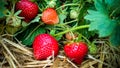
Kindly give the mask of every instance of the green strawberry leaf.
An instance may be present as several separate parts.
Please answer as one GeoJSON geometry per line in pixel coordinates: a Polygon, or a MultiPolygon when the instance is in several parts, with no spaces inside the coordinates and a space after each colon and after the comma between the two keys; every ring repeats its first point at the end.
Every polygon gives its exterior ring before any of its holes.
{"type": "Polygon", "coordinates": [[[84,17],[85,19],[90,20],[91,23],[90,23],[90,28],[89,28],[89,31],[94,31],[94,30],[97,30],[98,32],[100,37],[105,37],[105,36],[109,36],[111,34],[111,30],[108,31],[106,32],[103,32],[107,30],[105,29],[104,28],[107,28],[109,26],[110,23],[109,23],[111,20],[109,20],[109,18],[108,18],[108,12],[107,12],[107,9],[105,9],[105,4],[102,2],[102,0],[94,0],[95,3],[94,3],[96,10],[88,10],[88,14],[84,17]],[[102,29],[103,28],[103,29],[102,29]]]}
{"type": "Polygon", "coordinates": [[[1,0],[0,3],[0,18],[4,17],[5,16],[4,12],[5,14],[6,9],[5,5],[8,3],[4,0],[1,0]]]}
{"type": "Polygon", "coordinates": [[[117,24],[116,21],[109,19],[109,17],[103,13],[99,12],[100,11],[88,10],[88,14],[89,13],[86,17],[85,15],[85,19],[92,21],[91,22],[90,26],[89,31],[98,30],[99,34],[99,37],[105,37],[111,35],[112,32],[115,28],[117,24]]]}
{"type": "Polygon", "coordinates": [[[108,13],[109,15],[107,8],[106,10],[107,7],[103,1],[101,0],[94,0],[95,4],[95,7],[97,11],[93,10],[88,10],[88,15],[85,16],[85,19],[92,21],[91,22],[90,26],[89,31],[97,30],[99,34],[99,37],[105,37],[110,35],[116,26],[116,25],[115,21],[114,21],[110,19],[108,13]]]}
{"type": "Polygon", "coordinates": [[[118,25],[119,25],[119,21],[118,17],[119,19],[120,17],[117,15],[120,14],[119,8],[120,4],[120,0],[94,0],[95,10],[88,10],[88,14],[84,17],[85,19],[90,21],[90,26],[89,31],[97,31],[99,35],[99,37],[110,37],[110,42],[111,40],[112,45],[120,45],[120,39],[119,41],[120,36],[120,32],[117,30],[119,30],[118,25]],[[113,3],[114,1],[114,5],[113,3]]]}
{"type": "Polygon", "coordinates": [[[25,30],[18,34],[16,36],[18,40],[22,41],[22,45],[23,44],[27,46],[31,46],[36,35],[37,36],[39,34],[45,33],[45,29],[44,28],[39,26],[39,25],[34,23],[34,24],[29,25],[25,30]]]}
{"type": "Polygon", "coordinates": [[[101,12],[103,14],[108,14],[108,10],[107,6],[103,0],[94,0],[94,4],[97,11],[101,12]]]}
{"type": "Polygon", "coordinates": [[[108,5],[110,9],[109,9],[111,13],[115,16],[115,15],[119,15],[120,13],[120,6],[119,8],[120,4],[120,0],[105,0],[105,4],[106,2],[107,4],[108,5]]]}
{"type": "Polygon", "coordinates": [[[117,26],[113,32],[114,33],[110,36],[110,40],[112,44],[112,45],[117,46],[119,46],[120,44],[120,25],[117,25],[117,26]]]}

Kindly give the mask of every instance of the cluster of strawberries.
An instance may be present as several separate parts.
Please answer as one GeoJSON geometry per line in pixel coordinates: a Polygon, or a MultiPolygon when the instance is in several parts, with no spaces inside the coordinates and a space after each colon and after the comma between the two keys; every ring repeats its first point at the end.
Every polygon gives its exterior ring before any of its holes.
{"type": "MultiPolygon", "coordinates": [[[[59,48],[58,41],[53,37],[49,34],[40,34],[36,36],[33,42],[33,50],[35,59],[39,60],[43,60],[52,55],[53,52],[55,57],[56,56],[57,56],[59,52],[59,48]]],[[[64,51],[67,57],[69,57],[71,60],[72,61],[78,64],[82,64],[81,63],[83,60],[88,51],[88,47],[86,43],[82,42],[71,42],[73,43],[69,43],[65,44],[64,49],[64,51]]],[[[17,2],[15,7],[16,11],[21,10],[22,10],[20,14],[19,15],[19,16],[24,17],[24,21],[29,22],[37,16],[39,9],[38,5],[35,3],[28,0],[19,0],[21,1],[17,2]]],[[[56,24],[59,22],[59,18],[57,13],[55,9],[53,8],[49,8],[45,9],[42,13],[41,19],[43,22],[43,23],[51,25],[56,24]]]]}
{"type": "MultiPolygon", "coordinates": [[[[19,16],[24,17],[24,21],[29,22],[37,16],[39,9],[38,5],[36,3],[32,2],[29,0],[20,0],[20,1],[16,3],[16,11],[21,10],[23,11],[19,14],[19,16]]],[[[44,10],[42,14],[42,18],[41,18],[44,23],[47,24],[56,24],[60,21],[59,20],[56,10],[53,8],[48,8],[44,10]]]]}
{"type": "MultiPolygon", "coordinates": [[[[48,34],[40,34],[36,36],[33,42],[33,47],[34,55],[35,59],[39,60],[43,60],[48,58],[48,57],[53,55],[56,56],[58,55],[59,51],[59,46],[57,40],[55,38],[48,34]]],[[[72,61],[78,64],[81,64],[88,51],[88,47],[86,43],[82,42],[71,42],[73,43],[68,43],[64,45],[64,51],[68,58],[69,57],[71,60],[72,61]]]]}

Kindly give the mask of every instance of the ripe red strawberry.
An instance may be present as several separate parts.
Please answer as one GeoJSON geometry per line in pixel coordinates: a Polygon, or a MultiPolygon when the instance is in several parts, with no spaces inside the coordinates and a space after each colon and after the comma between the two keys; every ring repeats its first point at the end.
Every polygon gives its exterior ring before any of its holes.
{"type": "Polygon", "coordinates": [[[57,40],[55,38],[48,34],[40,34],[36,36],[33,43],[33,50],[35,59],[40,60],[48,59],[46,58],[50,56],[53,54],[54,51],[54,56],[57,56],[58,54],[59,49],[57,40]]]}
{"type": "Polygon", "coordinates": [[[51,8],[47,8],[47,9],[43,11],[42,16],[42,20],[45,24],[54,25],[52,24],[57,24],[59,22],[59,18],[57,13],[55,9],[51,8]]]}
{"type": "Polygon", "coordinates": [[[36,16],[38,13],[38,8],[37,4],[34,3],[29,0],[19,0],[21,1],[17,2],[15,7],[16,11],[21,10],[22,10],[22,11],[19,16],[24,17],[24,19],[26,22],[30,22],[35,16],[36,18],[36,16]]]}
{"type": "Polygon", "coordinates": [[[64,46],[64,51],[67,56],[74,62],[78,64],[81,64],[84,58],[88,51],[88,49],[87,45],[83,42],[73,42],[75,43],[70,43],[64,46]]]}

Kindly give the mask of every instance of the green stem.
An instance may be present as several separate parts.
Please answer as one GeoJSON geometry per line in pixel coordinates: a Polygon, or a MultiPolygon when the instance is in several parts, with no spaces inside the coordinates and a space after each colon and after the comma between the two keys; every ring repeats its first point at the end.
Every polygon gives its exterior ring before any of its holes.
{"type": "Polygon", "coordinates": [[[81,34],[81,36],[84,38],[82,39],[86,39],[85,40],[89,45],[91,43],[86,37],[81,34]]]}
{"type": "Polygon", "coordinates": [[[57,10],[63,7],[68,6],[79,6],[79,4],[66,4],[62,6],[61,6],[56,9],[57,10]]]}
{"type": "Polygon", "coordinates": [[[54,36],[56,36],[64,34],[70,31],[79,30],[77,29],[82,29],[89,28],[90,25],[83,25],[81,26],[75,27],[64,31],[53,35],[54,36]]]}
{"type": "Polygon", "coordinates": [[[78,19],[77,19],[67,22],[60,24],[55,25],[57,26],[63,26],[71,23],[74,22],[78,21],[78,19]]]}

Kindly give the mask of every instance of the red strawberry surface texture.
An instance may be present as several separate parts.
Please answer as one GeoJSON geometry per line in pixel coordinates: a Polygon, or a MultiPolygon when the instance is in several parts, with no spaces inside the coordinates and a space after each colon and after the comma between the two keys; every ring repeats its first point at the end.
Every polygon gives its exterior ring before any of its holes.
{"type": "Polygon", "coordinates": [[[16,11],[21,10],[22,10],[19,16],[24,17],[24,20],[27,22],[29,22],[37,16],[38,12],[38,5],[36,3],[32,2],[29,0],[19,0],[21,1],[17,2],[15,7],[16,11]]]}
{"type": "Polygon", "coordinates": [[[71,61],[75,62],[77,64],[81,64],[88,51],[88,48],[86,43],[82,42],[75,42],[67,44],[64,46],[64,51],[67,57],[71,59],[71,61]]]}
{"type": "Polygon", "coordinates": [[[33,51],[35,59],[40,60],[44,60],[48,58],[48,57],[53,55],[56,56],[58,55],[59,48],[57,40],[55,38],[48,34],[40,34],[36,36],[33,42],[33,51]]]}
{"type": "Polygon", "coordinates": [[[59,23],[59,18],[57,13],[55,9],[53,8],[48,8],[44,10],[42,14],[42,21],[46,24],[52,25],[55,24],[59,23]]]}

